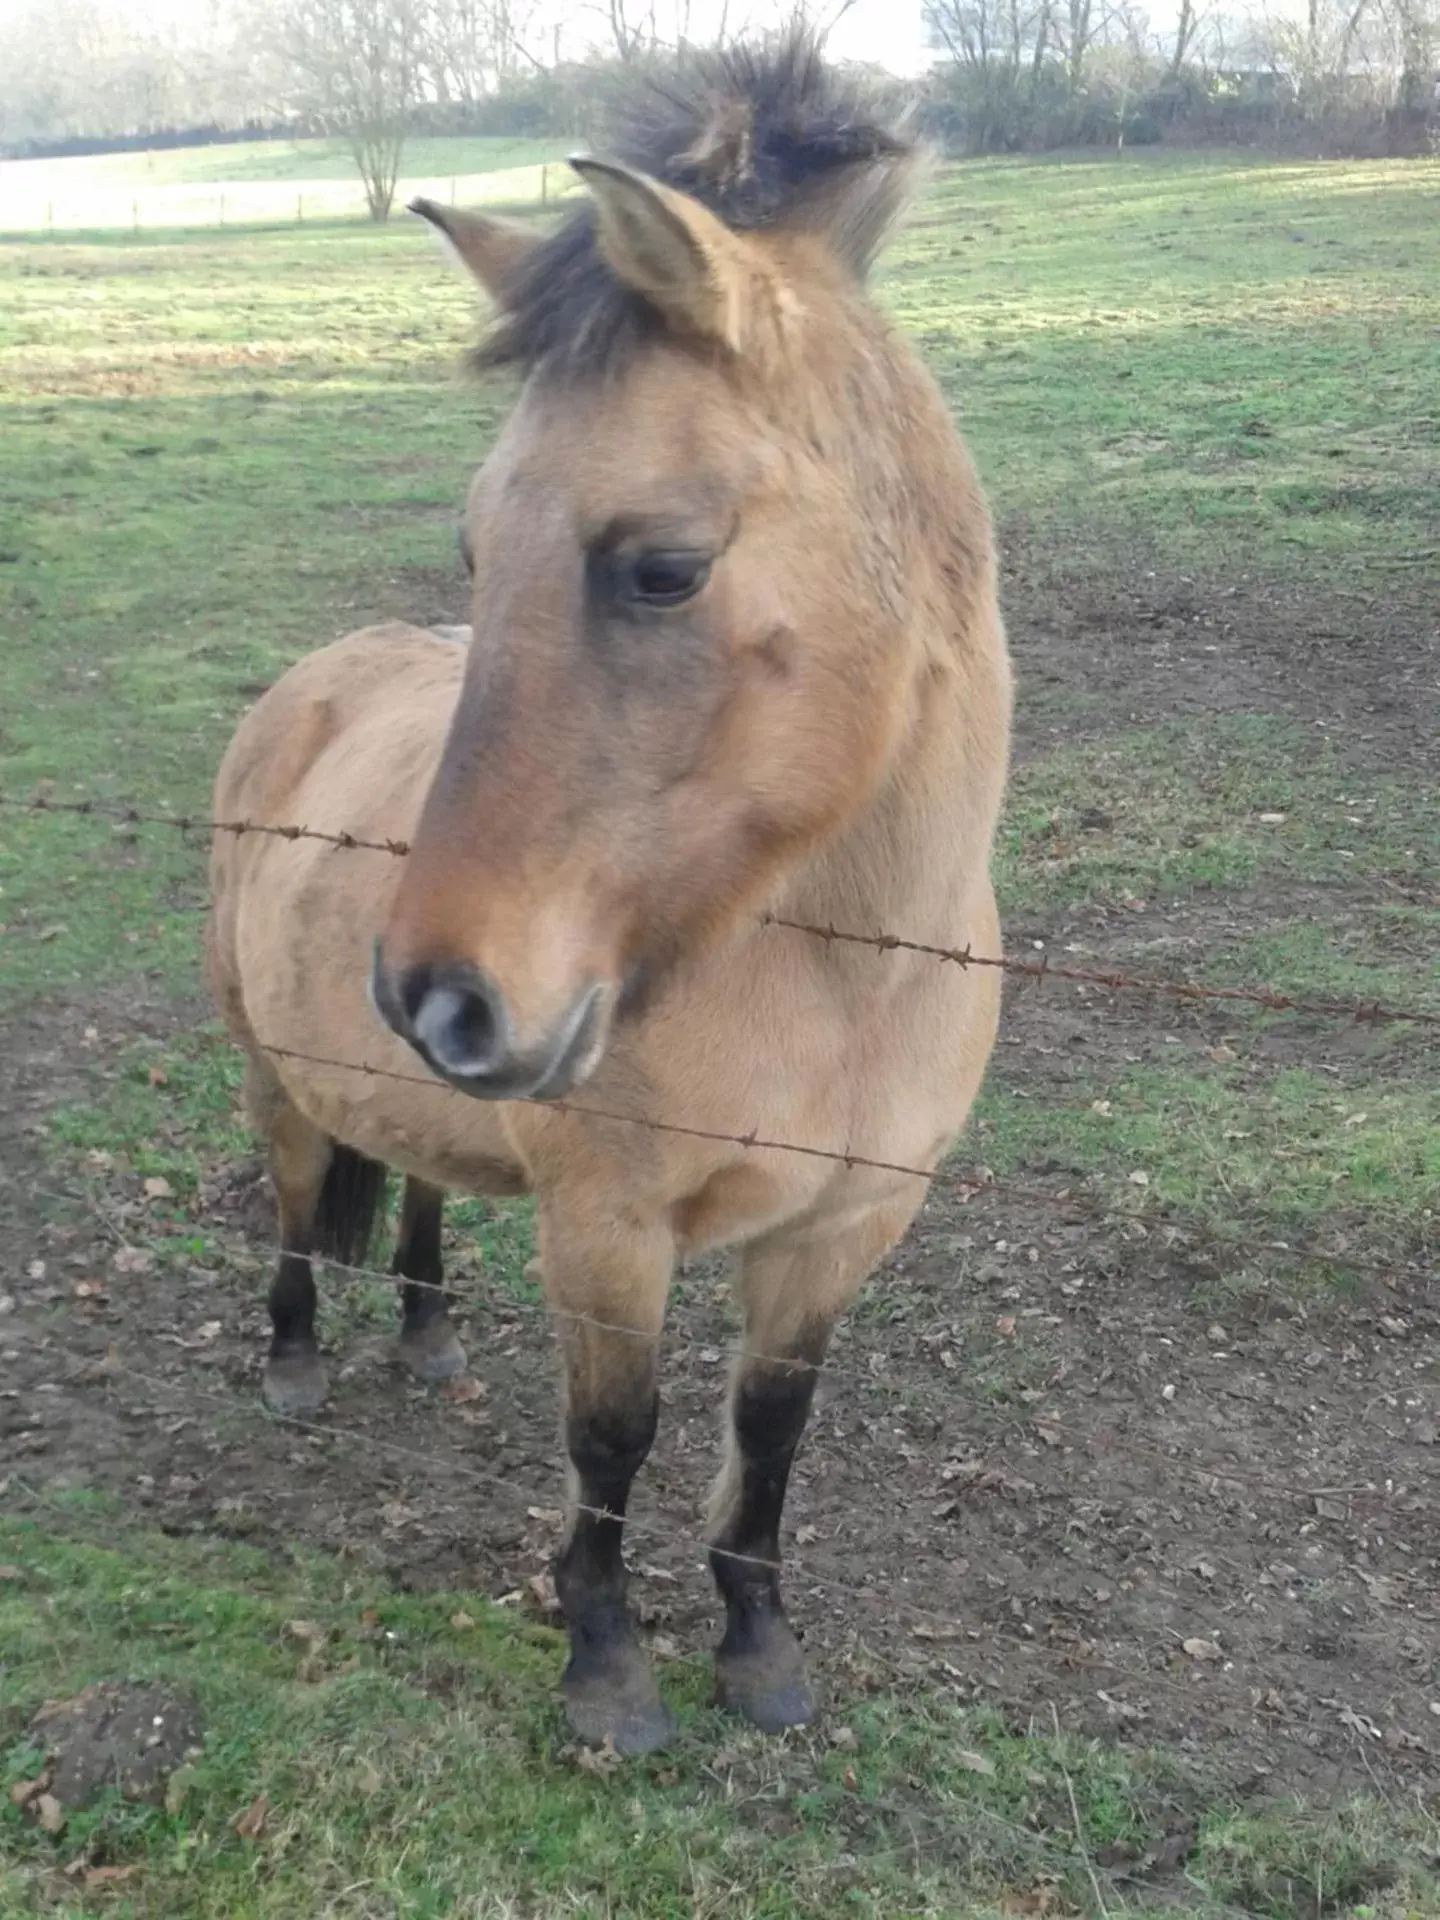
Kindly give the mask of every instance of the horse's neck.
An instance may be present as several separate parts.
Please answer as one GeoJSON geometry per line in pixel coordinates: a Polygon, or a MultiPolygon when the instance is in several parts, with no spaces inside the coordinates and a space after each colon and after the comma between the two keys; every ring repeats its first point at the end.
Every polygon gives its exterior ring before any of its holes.
{"type": "Polygon", "coordinates": [[[946,675],[915,703],[914,719],[893,759],[890,774],[861,815],[789,876],[771,910],[784,917],[861,933],[892,932],[908,938],[950,943],[967,939],[966,911],[988,874],[991,837],[1003,780],[1008,741],[1008,692],[1003,656],[998,649],[993,661],[977,662],[981,679],[997,676],[978,700],[968,674],[946,675]]]}

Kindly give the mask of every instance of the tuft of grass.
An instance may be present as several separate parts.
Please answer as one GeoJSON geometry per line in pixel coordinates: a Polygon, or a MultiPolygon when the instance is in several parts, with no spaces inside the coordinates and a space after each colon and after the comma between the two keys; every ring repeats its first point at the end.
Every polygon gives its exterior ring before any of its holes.
{"type": "MultiPolygon", "coordinates": [[[[1003,909],[1013,916],[1057,909],[1077,903],[1110,908],[1281,883],[1354,892],[1434,874],[1440,819],[1437,797],[1397,779],[1346,774],[1337,745],[1281,718],[1259,715],[1206,715],[1147,729],[1121,730],[1081,747],[1060,749],[1016,769],[1001,831],[995,875],[1003,909]]],[[[1386,904],[1388,924],[1431,928],[1435,914],[1386,904]]],[[[1423,973],[1408,985],[1435,994],[1437,984],[1423,973]]]]}
{"type": "Polygon", "coordinates": [[[1356,1920],[1382,1920],[1382,1916],[1419,1916],[1429,1911],[1434,1892],[1410,1883],[1396,1849],[1396,1822],[1406,1832],[1413,1859],[1434,1858],[1437,1829],[1420,1808],[1381,1812],[1373,1801],[1360,1796],[1326,1807],[1295,1804],[1279,1819],[1267,1810],[1219,1813],[1204,1820],[1188,1876],[1199,1893],[1266,1920],[1321,1920],[1328,1915],[1351,1915],[1356,1920]]]}
{"type": "Polygon", "coordinates": [[[1242,1269],[1264,1245],[1321,1246],[1364,1261],[1414,1251],[1435,1241],[1434,1197],[1440,1186],[1440,1098],[1428,1082],[1396,1080],[1352,1092],[1312,1069],[1251,1067],[1242,1059],[1197,1067],[1191,1048],[1180,1045],[1174,1062],[1136,1066],[1117,1080],[1071,1083],[1063,1106],[991,1083],[977,1109],[977,1150],[1000,1175],[1062,1170],[1095,1186],[1117,1213],[1160,1210],[1176,1223],[1196,1227],[1242,1269]]]}

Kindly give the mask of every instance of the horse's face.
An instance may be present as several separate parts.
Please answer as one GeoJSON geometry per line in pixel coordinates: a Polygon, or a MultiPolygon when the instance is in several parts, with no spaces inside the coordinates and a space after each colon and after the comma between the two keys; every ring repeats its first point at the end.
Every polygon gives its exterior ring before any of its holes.
{"type": "MultiPolygon", "coordinates": [[[[375,998],[384,1016],[446,1077],[486,1098],[559,1097],[595,1069],[617,1014],[637,1006],[663,973],[761,897],[787,862],[864,805],[903,723],[906,699],[892,557],[859,507],[849,445],[825,439],[836,402],[821,390],[798,396],[796,353],[778,351],[780,333],[793,326],[822,358],[832,328],[785,315],[792,293],[749,263],[745,296],[768,304],[742,320],[755,349],[695,345],[656,329],[606,378],[533,378],[470,495],[464,543],[474,568],[473,641],[460,700],[376,961],[375,998]]],[[[811,364],[803,379],[822,383],[826,367],[811,364]]]]}

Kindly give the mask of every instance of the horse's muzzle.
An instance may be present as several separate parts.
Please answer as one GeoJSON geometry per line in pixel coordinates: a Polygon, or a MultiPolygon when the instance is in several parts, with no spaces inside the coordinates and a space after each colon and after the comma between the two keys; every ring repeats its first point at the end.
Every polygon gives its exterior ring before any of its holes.
{"type": "Polygon", "coordinates": [[[469,963],[419,964],[392,976],[376,946],[371,978],[371,997],[378,1012],[395,1033],[408,1042],[434,1071],[458,1089],[488,1100],[559,1100],[594,1069],[603,1049],[615,997],[602,985],[588,986],[541,1044],[517,1045],[503,994],[491,977],[469,963]]]}

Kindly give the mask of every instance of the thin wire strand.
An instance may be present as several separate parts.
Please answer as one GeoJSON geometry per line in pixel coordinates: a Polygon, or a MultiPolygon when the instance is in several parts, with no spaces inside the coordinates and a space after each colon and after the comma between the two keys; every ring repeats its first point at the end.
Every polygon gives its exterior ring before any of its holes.
{"type": "MultiPolygon", "coordinates": [[[[1167,995],[1187,1004],[1206,1001],[1248,1004],[1267,1010],[1371,1025],[1401,1023],[1440,1028],[1440,1013],[1390,1006],[1381,1002],[1302,998],[1271,987],[1210,986],[1197,981],[1068,966],[1048,959],[1028,960],[1014,956],[977,954],[969,947],[946,947],[889,933],[867,934],[765,913],[760,923],[833,943],[855,945],[883,953],[907,952],[966,968],[985,968],[1036,981],[1051,979],[1097,987],[1110,992],[1135,991],[1167,995]]],[[[344,831],[332,832],[297,824],[277,824],[150,812],[135,806],[98,800],[59,801],[43,796],[0,795],[0,806],[23,812],[103,817],[125,824],[167,826],[185,834],[262,835],[289,841],[314,840],[345,850],[369,850],[406,858],[412,849],[408,841],[397,838],[376,841],[344,831]]]]}
{"type": "MultiPolygon", "coordinates": [[[[1090,1449],[1101,1446],[1114,1455],[1154,1463],[1204,1488],[1216,1483],[1259,1488],[1303,1503],[1326,1497],[1369,1502],[1384,1510],[1398,1494],[1367,1483],[1308,1485],[1266,1474],[1223,1466],[1192,1464],[1152,1445],[1121,1436],[1112,1429],[1102,1435],[1076,1426],[1045,1410],[1012,1424],[1014,1432],[1032,1429],[1041,1440],[1054,1433],[1090,1449]]],[[[653,1331],[511,1295],[500,1301],[478,1288],[411,1278],[392,1271],[315,1255],[324,1272],[391,1289],[411,1286],[443,1295],[449,1303],[481,1309],[498,1316],[512,1312],[550,1323],[560,1321],[659,1347],[666,1330],[653,1331]]],[[[808,1362],[751,1348],[742,1342],[730,1348],[734,1356],[793,1373],[808,1373],[870,1392],[903,1393],[903,1386],[867,1369],[841,1365],[831,1360],[808,1362]]],[[[1208,1557],[1220,1560],[1243,1578],[1245,1569],[1216,1550],[1207,1549],[1208,1557]]],[[[1064,1487],[1037,1480],[1037,1492],[1063,1497],[1064,1487]]],[[[1003,1431],[985,1437],[988,1448],[999,1445],[1006,1436],[1003,1431]]],[[[285,1251],[277,1243],[271,1251],[278,1260],[285,1251]]],[[[1432,1508],[1407,1509],[1429,1515],[1432,1508]]]]}
{"type": "Polygon", "coordinates": [[[0,794],[0,807],[38,814],[89,816],[108,819],[127,825],[153,825],[170,827],[186,835],[266,836],[292,842],[304,840],[319,841],[344,850],[368,850],[405,858],[410,850],[409,843],[400,839],[372,840],[346,832],[331,832],[302,825],[260,823],[246,819],[218,820],[197,816],[150,812],[128,803],[110,803],[99,800],[58,801],[42,794],[28,797],[0,794]]]}
{"type": "Polygon", "coordinates": [[[801,933],[824,941],[865,947],[880,953],[909,952],[966,968],[975,967],[998,970],[1008,976],[1091,985],[1113,992],[1136,991],[1166,994],[1182,1001],[1225,1001],[1251,1004],[1269,1010],[1351,1020],[1358,1023],[1404,1022],[1440,1027],[1440,1014],[1389,1007],[1379,1002],[1302,999],[1269,987],[1223,987],[1153,975],[1129,975],[1121,971],[1082,969],[1051,961],[1048,955],[1034,962],[1010,956],[987,956],[974,953],[970,947],[948,948],[887,933],[868,935],[767,914],[761,924],[801,933]]]}
{"type": "MultiPolygon", "coordinates": [[[[739,1134],[669,1122],[566,1098],[541,1103],[546,1109],[662,1133],[740,1147],[745,1150],[788,1153],[844,1166],[847,1170],[864,1169],[896,1174],[960,1194],[966,1202],[982,1194],[1012,1195],[1017,1198],[1074,1206],[1093,1215],[1104,1212],[1098,1195],[1072,1186],[1056,1191],[994,1175],[988,1168],[973,1175],[869,1157],[849,1151],[768,1138],[755,1131],[739,1134]]],[[[408,1073],[362,1061],[350,1061],[266,1042],[256,1038],[255,1045],[274,1057],[424,1088],[451,1097],[469,1098],[465,1091],[435,1076],[408,1073]]],[[[1388,1275],[1395,1273],[1398,1261],[1373,1262],[1325,1249],[1276,1247],[1272,1250],[1293,1252],[1294,1257],[1388,1275]]],[[[1117,1213],[1121,1219],[1159,1230],[1172,1224],[1162,1216],[1137,1210],[1117,1213]]]]}
{"type": "MultiPolygon", "coordinates": [[[[281,1413],[191,1382],[183,1384],[134,1366],[111,1345],[99,1360],[55,1341],[49,1350],[63,1355],[82,1373],[112,1378],[112,1365],[124,1365],[124,1378],[183,1402],[187,1396],[208,1402],[240,1417],[259,1418],[321,1438],[385,1454],[431,1473],[438,1470],[501,1492],[526,1507],[543,1506],[546,1496],[465,1461],[431,1455],[358,1429],[281,1413]]],[[[807,1558],[789,1563],[790,1577],[870,1605],[882,1598],[886,1604],[944,1628],[947,1636],[961,1640],[985,1630],[993,1641],[1019,1649],[1044,1664],[1120,1676],[1141,1686],[1156,1686],[1190,1697],[1190,1687],[1159,1669],[1135,1669],[1086,1650],[1052,1648],[998,1628],[970,1628],[961,1620],[889,1589],[883,1595],[807,1558]]],[[[786,1572],[784,1562],[715,1547],[708,1540],[574,1501],[569,1510],[601,1520],[621,1521],[627,1538],[713,1555],[768,1572],[786,1572]]]]}

